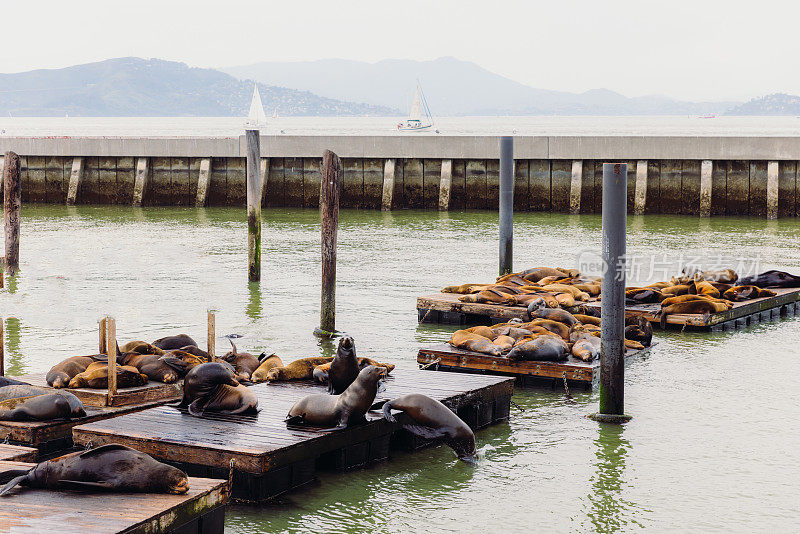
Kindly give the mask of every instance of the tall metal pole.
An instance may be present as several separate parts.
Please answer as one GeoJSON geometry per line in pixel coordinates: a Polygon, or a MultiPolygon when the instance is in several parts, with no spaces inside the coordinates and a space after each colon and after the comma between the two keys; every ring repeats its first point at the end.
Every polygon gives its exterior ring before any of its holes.
{"type": "Polygon", "coordinates": [[[260,281],[261,273],[261,191],[260,154],[260,135],[259,130],[247,129],[246,133],[247,149],[246,163],[247,175],[247,206],[248,228],[248,248],[249,264],[248,273],[249,281],[260,281]]]}
{"type": "Polygon", "coordinates": [[[630,419],[624,412],[624,367],[625,291],[626,275],[625,270],[627,202],[627,165],[623,163],[603,163],[602,213],[602,258],[605,269],[602,282],[601,305],[601,368],[599,398],[599,413],[593,417],[602,422],[622,423],[630,419]]]}
{"type": "Polygon", "coordinates": [[[513,268],[513,206],[514,184],[514,168],[513,137],[505,136],[500,138],[500,164],[499,168],[500,174],[499,219],[499,275],[502,276],[512,272],[513,268]]]}

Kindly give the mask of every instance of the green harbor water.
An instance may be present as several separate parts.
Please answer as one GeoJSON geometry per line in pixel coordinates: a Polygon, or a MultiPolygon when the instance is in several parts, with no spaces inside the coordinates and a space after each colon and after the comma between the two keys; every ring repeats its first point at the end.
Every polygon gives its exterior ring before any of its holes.
{"type": "MultiPolygon", "coordinates": [[[[482,459],[476,468],[458,462],[449,448],[437,447],[414,453],[393,453],[392,461],[349,473],[322,473],[317,483],[264,508],[231,507],[226,516],[226,533],[300,532],[482,532],[609,532],[648,529],[659,532],[795,532],[800,530],[800,380],[800,319],[789,318],[732,333],[657,333],[654,348],[630,361],[626,370],[626,409],[634,419],[624,426],[599,425],[584,417],[597,409],[597,392],[573,391],[573,400],[567,399],[562,388],[516,389],[510,421],[476,433],[482,459]]],[[[119,339],[152,339],[180,331],[204,340],[207,308],[217,310],[217,334],[241,333],[240,349],[277,352],[285,361],[322,352],[312,333],[319,320],[319,213],[312,210],[264,210],[262,233],[262,282],[247,283],[246,210],[228,209],[26,206],[22,210],[21,272],[0,290],[0,316],[4,317],[7,373],[43,372],[60,359],[96,350],[98,317],[114,315],[119,339]]],[[[446,340],[455,327],[416,324],[415,298],[450,284],[491,281],[497,273],[497,213],[467,213],[343,211],[340,217],[336,327],[354,336],[359,354],[412,369],[418,348],[446,340]]],[[[800,221],[668,216],[628,217],[632,279],[658,279],[697,259],[739,267],[800,272],[800,221]]],[[[515,216],[515,268],[541,265],[572,267],[600,254],[600,216],[522,213],[515,216]]]]}

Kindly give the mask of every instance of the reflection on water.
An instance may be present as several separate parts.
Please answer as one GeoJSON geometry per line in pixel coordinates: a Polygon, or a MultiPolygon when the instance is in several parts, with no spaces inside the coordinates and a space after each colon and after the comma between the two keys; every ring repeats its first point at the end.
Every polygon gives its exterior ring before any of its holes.
{"type": "MultiPolygon", "coordinates": [[[[797,488],[800,389],[789,377],[800,376],[800,317],[741,331],[711,334],[657,333],[655,348],[626,365],[626,408],[635,418],[623,428],[600,426],[584,417],[597,409],[597,394],[573,388],[570,402],[559,382],[553,388],[517,389],[509,423],[478,431],[477,444],[484,457],[476,469],[459,462],[449,448],[439,447],[412,454],[393,452],[393,461],[364,470],[321,475],[318,483],[265,509],[236,508],[226,516],[228,532],[552,532],[638,530],[640,524],[661,532],[685,525],[700,531],[798,531],[797,488]]],[[[240,351],[276,353],[284,360],[335,353],[337,340],[321,341],[312,335],[319,322],[319,212],[311,210],[264,209],[262,231],[262,282],[247,283],[246,210],[235,208],[149,208],[25,205],[22,223],[21,271],[0,290],[0,317],[5,317],[7,372],[42,372],[65,357],[96,352],[98,316],[114,315],[120,340],[153,339],[182,331],[201,341],[206,336],[206,310],[215,309],[217,334],[238,333],[240,351]]],[[[420,346],[447,341],[455,326],[416,323],[415,298],[450,284],[491,280],[497,273],[498,216],[495,212],[341,211],[337,277],[337,328],[355,337],[358,354],[411,369],[420,346]]],[[[800,262],[800,220],[658,216],[628,217],[628,253],[676,269],[681,256],[758,258],[762,267],[796,271],[800,262]]],[[[540,265],[573,266],[582,250],[600,252],[601,216],[525,213],[515,216],[515,266],[520,269],[540,265]]],[[[228,343],[218,337],[218,351],[228,343]]]]}

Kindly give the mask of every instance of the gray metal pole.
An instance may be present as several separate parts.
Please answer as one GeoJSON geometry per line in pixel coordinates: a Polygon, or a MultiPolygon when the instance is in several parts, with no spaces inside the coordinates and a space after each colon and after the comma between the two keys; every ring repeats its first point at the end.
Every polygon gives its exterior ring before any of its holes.
{"type": "Polygon", "coordinates": [[[513,137],[505,136],[500,138],[500,164],[499,169],[500,175],[499,210],[499,275],[501,276],[512,272],[513,268],[513,206],[514,184],[514,168],[513,137]]]}
{"type": "Polygon", "coordinates": [[[260,130],[246,130],[247,153],[246,157],[247,185],[246,193],[247,199],[248,234],[248,252],[249,258],[248,277],[249,281],[260,281],[261,273],[261,184],[260,161],[260,130]]]}
{"type": "Polygon", "coordinates": [[[602,257],[605,268],[602,282],[601,305],[601,369],[599,399],[599,413],[595,418],[604,422],[623,422],[629,420],[629,416],[624,416],[624,366],[625,292],[626,276],[625,269],[627,202],[627,165],[623,163],[603,163],[602,213],[602,257]]]}

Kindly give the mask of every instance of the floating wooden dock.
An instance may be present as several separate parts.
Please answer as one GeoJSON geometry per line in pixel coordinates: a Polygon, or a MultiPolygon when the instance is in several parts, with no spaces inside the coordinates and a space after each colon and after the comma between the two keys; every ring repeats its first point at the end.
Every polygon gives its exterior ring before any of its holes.
{"type": "MultiPolygon", "coordinates": [[[[517,377],[522,385],[539,385],[545,383],[552,384],[554,380],[560,383],[564,381],[590,389],[599,383],[600,367],[599,359],[589,362],[585,362],[571,355],[563,362],[545,361],[510,361],[504,357],[497,357],[456,348],[446,343],[420,349],[416,360],[422,369],[517,377]]],[[[632,356],[647,351],[649,347],[639,350],[627,349],[625,355],[626,360],[632,356]]]]}
{"type": "MultiPolygon", "coordinates": [[[[792,316],[800,312],[800,288],[776,288],[776,296],[734,303],[730,310],[710,315],[694,314],[679,314],[667,316],[667,326],[672,327],[717,331],[738,329],[761,322],[774,321],[781,317],[792,316]]],[[[418,322],[423,323],[433,323],[458,325],[475,324],[489,325],[505,322],[513,318],[528,321],[527,308],[503,306],[493,304],[463,303],[457,299],[463,295],[447,293],[437,293],[417,298],[418,322]]],[[[655,314],[661,309],[659,304],[626,305],[626,315],[642,315],[658,327],[660,323],[655,314]]],[[[599,308],[601,305],[599,300],[592,300],[584,304],[599,308]]]]}
{"type": "MultiPolygon", "coordinates": [[[[233,466],[233,496],[239,500],[253,502],[263,501],[311,482],[317,469],[349,469],[388,459],[390,445],[415,447],[421,444],[396,425],[386,422],[379,411],[368,412],[366,424],[354,426],[341,431],[323,433],[318,431],[287,429],[284,419],[293,404],[306,395],[326,391],[322,386],[308,381],[253,385],[250,389],[258,395],[260,411],[257,415],[194,417],[173,407],[158,407],[112,419],[77,426],[72,430],[76,444],[96,446],[112,442],[127,445],[184,468],[188,473],[216,477],[226,477],[233,466]]],[[[453,410],[474,429],[508,419],[513,380],[503,377],[481,376],[457,376],[413,370],[395,369],[386,382],[386,390],[378,395],[376,401],[392,399],[408,393],[421,393],[440,400],[453,410]]]]}
{"type": "MultiPolygon", "coordinates": [[[[62,534],[141,533],[170,533],[223,534],[225,505],[228,499],[227,480],[200,478],[189,478],[190,488],[187,494],[181,495],[130,493],[91,493],[23,488],[3,497],[0,509],[0,532],[28,533],[37,534],[51,532],[62,534]]],[[[35,464],[18,462],[0,461],[0,470],[31,468],[35,464]]]]}
{"type": "Polygon", "coordinates": [[[28,462],[35,461],[38,454],[38,450],[34,448],[15,445],[11,445],[4,443],[0,445],[0,461],[9,461],[28,462]]]}
{"type": "Polygon", "coordinates": [[[72,428],[77,425],[111,418],[163,404],[164,400],[142,404],[117,407],[107,407],[103,408],[87,406],[85,410],[88,416],[79,419],[67,420],[62,419],[53,421],[41,422],[28,422],[0,421],[0,440],[4,439],[16,444],[21,444],[38,449],[42,453],[48,453],[72,447],[72,428]]]}
{"type": "MultiPolygon", "coordinates": [[[[183,379],[173,384],[166,384],[154,381],[150,381],[143,386],[124,388],[118,388],[110,405],[108,401],[108,389],[82,388],[67,388],[64,390],[72,393],[82,401],[85,406],[103,407],[108,406],[121,406],[138,405],[151,402],[174,400],[179,399],[182,395],[182,389],[183,379]]],[[[14,378],[34,386],[50,388],[47,383],[45,373],[39,373],[19,376],[14,378]]]]}

